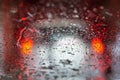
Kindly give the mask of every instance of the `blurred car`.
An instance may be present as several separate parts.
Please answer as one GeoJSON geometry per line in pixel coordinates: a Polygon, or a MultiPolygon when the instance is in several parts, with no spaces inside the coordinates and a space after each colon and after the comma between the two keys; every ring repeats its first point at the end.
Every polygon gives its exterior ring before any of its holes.
{"type": "Polygon", "coordinates": [[[5,75],[0,78],[4,80],[6,79],[10,80],[116,80],[117,77],[119,79],[119,64],[117,61],[119,54],[119,11],[115,10],[118,8],[117,3],[112,0],[116,6],[113,8],[109,7],[110,5],[114,6],[107,0],[105,4],[103,0],[74,0],[67,1],[61,0],[33,0],[35,1],[29,0],[28,1],[22,0],[10,1],[4,0],[3,8],[4,16],[4,24],[3,31],[5,40],[3,40],[4,46],[4,65],[2,70],[5,75]],[[115,62],[118,65],[114,65],[115,62]]]}

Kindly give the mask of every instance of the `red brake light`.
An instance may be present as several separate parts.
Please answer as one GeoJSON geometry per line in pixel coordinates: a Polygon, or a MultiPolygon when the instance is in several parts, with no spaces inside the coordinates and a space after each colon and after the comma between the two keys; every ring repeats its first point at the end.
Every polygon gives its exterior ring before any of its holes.
{"type": "Polygon", "coordinates": [[[100,40],[102,39],[97,38],[93,38],[92,41],[92,47],[95,52],[99,54],[102,54],[104,50],[104,45],[102,41],[100,40]]]}
{"type": "Polygon", "coordinates": [[[28,39],[23,39],[21,42],[21,52],[24,54],[30,54],[32,52],[33,42],[31,39],[27,38],[28,39]]]}

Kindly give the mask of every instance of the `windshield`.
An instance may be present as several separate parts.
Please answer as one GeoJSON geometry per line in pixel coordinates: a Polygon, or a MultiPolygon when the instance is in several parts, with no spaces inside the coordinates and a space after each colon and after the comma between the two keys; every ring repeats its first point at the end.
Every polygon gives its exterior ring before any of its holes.
{"type": "Polygon", "coordinates": [[[12,0],[10,1],[4,0],[1,3],[2,7],[1,11],[0,37],[1,35],[0,42],[0,61],[1,59],[0,66],[0,79],[5,80],[113,80],[120,79],[119,75],[120,75],[119,63],[120,49],[119,51],[120,43],[120,30],[119,19],[120,15],[119,4],[120,2],[117,0],[27,0],[29,1],[23,0],[12,0]]]}

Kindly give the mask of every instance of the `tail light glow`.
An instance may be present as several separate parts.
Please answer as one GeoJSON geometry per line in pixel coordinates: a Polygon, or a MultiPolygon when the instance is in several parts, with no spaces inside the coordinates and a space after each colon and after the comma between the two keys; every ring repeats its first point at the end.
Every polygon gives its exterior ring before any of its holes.
{"type": "Polygon", "coordinates": [[[92,47],[95,52],[99,54],[102,54],[104,51],[104,45],[102,41],[98,38],[93,38],[92,41],[92,47]]]}
{"type": "Polygon", "coordinates": [[[21,42],[21,50],[22,54],[30,54],[32,52],[33,42],[31,39],[27,38],[28,39],[23,39],[21,42]]]}

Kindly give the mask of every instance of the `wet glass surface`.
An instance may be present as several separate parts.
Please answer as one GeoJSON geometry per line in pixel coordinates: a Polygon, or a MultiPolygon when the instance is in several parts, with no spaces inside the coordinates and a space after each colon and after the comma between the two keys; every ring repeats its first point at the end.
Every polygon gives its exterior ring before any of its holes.
{"type": "Polygon", "coordinates": [[[120,21],[119,23],[120,13],[119,7],[120,2],[117,0],[59,0],[27,0],[29,1],[23,0],[12,0],[10,1],[4,0],[1,3],[2,7],[0,15],[0,37],[1,35],[0,42],[0,80],[120,80],[120,67],[119,69],[120,63],[120,49],[119,51],[120,45],[120,21]]]}

